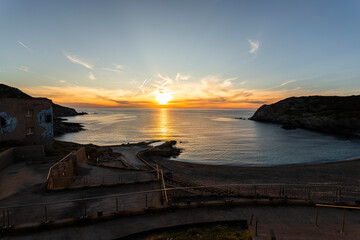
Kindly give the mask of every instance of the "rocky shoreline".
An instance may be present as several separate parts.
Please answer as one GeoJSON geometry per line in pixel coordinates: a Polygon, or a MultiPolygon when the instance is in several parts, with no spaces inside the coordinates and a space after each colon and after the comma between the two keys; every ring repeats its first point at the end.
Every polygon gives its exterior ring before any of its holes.
{"type": "Polygon", "coordinates": [[[68,133],[77,132],[85,130],[83,125],[81,123],[67,122],[67,119],[63,117],[77,116],[80,115],[85,115],[89,113],[84,112],[78,113],[75,109],[67,107],[62,106],[57,104],[53,104],[54,124],[54,135],[57,136],[62,135],[68,133]]]}
{"type": "Polygon", "coordinates": [[[270,105],[264,105],[259,108],[250,119],[256,121],[281,124],[282,128],[290,130],[293,129],[300,128],[327,133],[360,137],[360,96],[349,96],[345,97],[333,96],[310,96],[306,97],[291,97],[270,105]]]}

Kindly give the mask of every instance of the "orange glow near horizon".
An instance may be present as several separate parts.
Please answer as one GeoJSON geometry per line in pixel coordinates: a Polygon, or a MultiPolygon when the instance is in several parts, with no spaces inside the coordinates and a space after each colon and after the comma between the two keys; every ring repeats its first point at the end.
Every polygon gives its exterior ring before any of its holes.
{"type": "Polygon", "coordinates": [[[85,86],[78,86],[68,85],[63,87],[55,86],[44,86],[27,88],[21,89],[34,97],[46,97],[50,99],[55,103],[74,108],[178,108],[231,109],[255,109],[265,104],[273,103],[290,96],[296,96],[303,95],[302,89],[286,90],[252,89],[231,89],[229,84],[225,81],[220,84],[213,80],[210,80],[199,83],[185,83],[169,87],[160,85],[153,91],[140,91],[116,89],[93,88],[85,86]]]}

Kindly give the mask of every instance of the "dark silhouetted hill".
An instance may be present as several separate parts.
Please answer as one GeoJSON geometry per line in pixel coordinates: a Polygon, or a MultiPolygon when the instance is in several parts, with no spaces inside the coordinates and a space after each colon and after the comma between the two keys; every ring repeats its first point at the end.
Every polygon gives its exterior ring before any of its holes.
{"type": "Polygon", "coordinates": [[[308,96],[306,97],[291,97],[270,105],[264,105],[259,108],[250,119],[257,121],[281,124],[284,129],[290,129],[301,128],[328,133],[360,136],[360,96],[347,96],[343,97],[337,96],[308,96]]]}

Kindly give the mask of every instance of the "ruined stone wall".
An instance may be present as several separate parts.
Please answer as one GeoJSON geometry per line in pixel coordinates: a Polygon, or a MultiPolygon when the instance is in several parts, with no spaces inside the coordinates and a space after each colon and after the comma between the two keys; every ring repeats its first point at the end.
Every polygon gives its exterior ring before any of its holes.
{"type": "Polygon", "coordinates": [[[0,170],[12,164],[12,163],[21,161],[30,162],[34,163],[43,161],[45,157],[44,148],[41,144],[36,146],[16,147],[8,149],[0,153],[0,170]]]}
{"type": "Polygon", "coordinates": [[[10,98],[2,98],[0,101],[0,141],[5,141],[16,140],[26,142],[29,144],[36,145],[40,144],[47,146],[52,145],[53,139],[53,114],[52,103],[50,100],[41,98],[24,99],[10,98]]]}
{"type": "Polygon", "coordinates": [[[14,152],[14,148],[10,148],[0,153],[0,170],[4,169],[5,168],[9,165],[13,163],[15,160],[14,152]]]}
{"type": "Polygon", "coordinates": [[[56,172],[53,177],[53,188],[66,188],[71,186],[73,180],[74,174],[74,163],[75,161],[73,156],[70,156],[69,158],[56,172]]]}
{"type": "Polygon", "coordinates": [[[53,189],[60,189],[70,187],[78,170],[78,165],[85,164],[87,163],[87,158],[85,148],[80,148],[79,150],[75,151],[74,151],[65,158],[61,160],[58,164],[54,166],[51,172],[50,178],[48,180],[48,189],[52,190],[53,189]]]}
{"type": "Polygon", "coordinates": [[[76,156],[76,160],[77,164],[85,164],[87,163],[87,159],[85,147],[83,147],[78,150],[73,152],[74,153],[72,154],[76,156]]]}
{"type": "Polygon", "coordinates": [[[16,161],[24,161],[36,163],[37,162],[43,162],[45,158],[44,147],[41,145],[35,145],[37,146],[32,146],[18,147],[14,148],[14,153],[16,161]]]}

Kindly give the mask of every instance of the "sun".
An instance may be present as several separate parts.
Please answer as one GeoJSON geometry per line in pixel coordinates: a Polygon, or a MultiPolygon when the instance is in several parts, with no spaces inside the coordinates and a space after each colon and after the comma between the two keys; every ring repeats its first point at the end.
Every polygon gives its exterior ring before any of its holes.
{"type": "Polygon", "coordinates": [[[172,98],[172,96],[170,92],[160,92],[160,91],[156,93],[156,101],[157,101],[162,105],[166,105],[172,98]]]}

